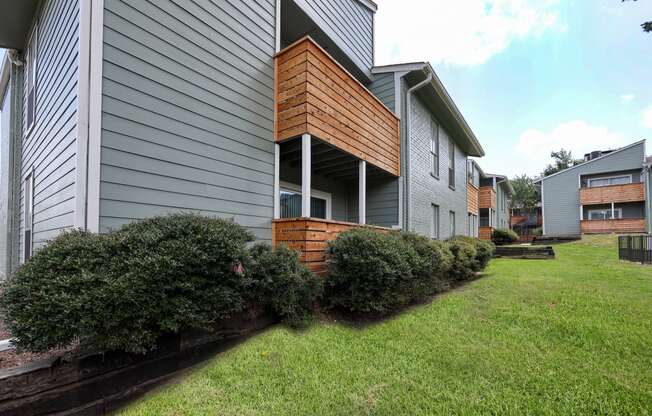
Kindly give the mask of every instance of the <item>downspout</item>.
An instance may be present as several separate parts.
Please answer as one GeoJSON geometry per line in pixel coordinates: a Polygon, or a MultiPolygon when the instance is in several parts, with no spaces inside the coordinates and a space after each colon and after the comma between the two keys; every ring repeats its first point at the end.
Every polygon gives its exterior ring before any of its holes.
{"type": "MultiPolygon", "coordinates": [[[[406,212],[407,218],[406,225],[407,231],[412,231],[411,221],[412,217],[411,188],[411,182],[410,178],[411,170],[411,157],[410,153],[411,141],[411,95],[416,91],[432,82],[433,77],[431,72],[429,73],[426,79],[408,89],[406,95],[406,140],[405,153],[406,157],[405,170],[405,180],[407,185],[405,188],[405,195],[407,203],[407,208],[406,212]]],[[[427,71],[427,66],[422,69],[427,71]]]]}

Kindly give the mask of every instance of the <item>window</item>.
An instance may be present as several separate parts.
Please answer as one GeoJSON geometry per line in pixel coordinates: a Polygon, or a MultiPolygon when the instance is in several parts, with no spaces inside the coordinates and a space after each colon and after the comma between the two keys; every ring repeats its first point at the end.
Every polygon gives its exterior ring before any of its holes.
{"type": "Polygon", "coordinates": [[[31,257],[33,244],[32,238],[33,218],[33,198],[34,186],[33,173],[30,173],[26,178],[24,184],[24,236],[24,260],[27,261],[31,257]]]}
{"type": "MultiPolygon", "coordinates": [[[[589,210],[588,216],[589,220],[605,220],[612,219],[612,210],[609,208],[605,209],[597,209],[589,210]]],[[[622,208],[614,208],[614,219],[622,219],[622,208]]]]}
{"type": "Polygon", "coordinates": [[[455,188],[455,146],[453,140],[449,138],[448,161],[449,188],[455,188]]]}
{"type": "Polygon", "coordinates": [[[450,231],[450,237],[452,237],[456,235],[455,220],[455,213],[454,211],[450,211],[449,213],[450,231]]]}
{"type": "Polygon", "coordinates": [[[468,236],[474,237],[476,236],[477,226],[477,216],[469,212],[468,217],[468,226],[469,224],[468,236]]]}
{"type": "MultiPolygon", "coordinates": [[[[282,184],[280,192],[280,214],[281,218],[297,218],[302,216],[302,196],[300,187],[292,184],[282,184]]],[[[314,190],[311,190],[311,218],[331,219],[331,196],[327,193],[314,190]]]]}
{"type": "Polygon", "coordinates": [[[476,182],[474,180],[475,176],[475,164],[470,159],[467,163],[467,179],[468,183],[473,184],[476,182]]]}
{"type": "Polygon", "coordinates": [[[619,176],[602,178],[588,179],[588,187],[600,187],[604,186],[617,185],[629,184],[633,181],[631,175],[625,175],[619,176]]]}
{"type": "Polygon", "coordinates": [[[434,204],[432,204],[432,211],[431,232],[431,238],[435,239],[439,239],[440,236],[439,231],[439,206],[434,204]]]}
{"type": "Polygon", "coordinates": [[[439,126],[435,121],[431,121],[431,144],[430,142],[431,150],[430,148],[431,155],[431,171],[432,175],[438,178],[440,174],[439,161],[439,126]]]}
{"type": "Polygon", "coordinates": [[[26,64],[25,70],[26,84],[26,131],[28,134],[34,124],[36,108],[36,96],[37,74],[37,28],[35,28],[31,38],[27,47],[25,60],[26,64]]]}

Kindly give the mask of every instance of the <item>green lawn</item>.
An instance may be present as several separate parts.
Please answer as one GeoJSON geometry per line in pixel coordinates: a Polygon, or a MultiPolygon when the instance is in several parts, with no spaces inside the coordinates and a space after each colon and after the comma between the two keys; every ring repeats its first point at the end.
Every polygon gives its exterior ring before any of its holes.
{"type": "Polygon", "coordinates": [[[127,415],[282,415],[520,414],[652,414],[652,267],[618,262],[614,237],[598,237],[555,247],[557,260],[492,260],[485,277],[386,322],[359,330],[336,323],[316,323],[310,330],[298,333],[277,326],[233,350],[219,356],[178,383],[158,390],[123,412],[127,415]]]}

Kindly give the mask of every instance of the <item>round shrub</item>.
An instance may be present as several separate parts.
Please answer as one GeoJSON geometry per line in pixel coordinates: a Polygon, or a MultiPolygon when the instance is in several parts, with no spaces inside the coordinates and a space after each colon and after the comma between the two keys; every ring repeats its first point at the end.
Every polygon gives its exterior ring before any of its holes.
{"type": "Polygon", "coordinates": [[[252,293],[256,294],[257,299],[264,299],[275,313],[286,323],[295,327],[305,326],[309,322],[314,310],[315,305],[323,290],[323,281],[311,272],[300,262],[298,252],[283,246],[273,248],[267,244],[260,243],[253,246],[250,251],[251,259],[246,269],[246,273],[253,287],[252,293]]]}
{"type": "Polygon", "coordinates": [[[402,240],[413,248],[419,257],[419,261],[412,265],[412,271],[415,281],[415,293],[420,297],[429,296],[447,289],[448,285],[448,274],[452,265],[453,260],[453,256],[448,247],[445,243],[431,239],[413,232],[401,232],[399,235],[402,240]]]}
{"type": "Polygon", "coordinates": [[[116,253],[109,239],[103,236],[75,230],[63,233],[43,248],[37,251],[32,258],[18,269],[3,285],[3,294],[0,298],[0,305],[6,324],[11,332],[17,339],[17,347],[39,353],[53,348],[64,347],[79,339],[86,340],[94,337],[97,332],[97,317],[93,315],[93,305],[104,301],[104,297],[111,299],[111,281],[101,271],[104,265],[116,253]]]}
{"type": "Polygon", "coordinates": [[[415,296],[413,292],[415,284],[411,266],[420,262],[419,256],[412,247],[394,233],[382,233],[366,228],[358,228],[340,234],[336,239],[330,242],[330,274],[325,283],[327,307],[339,308],[356,313],[386,314],[411,302],[415,296]]]}
{"type": "Polygon", "coordinates": [[[475,274],[477,250],[472,243],[459,239],[453,239],[446,242],[453,256],[453,263],[449,273],[454,281],[463,281],[471,279],[475,274]]]}
{"type": "Polygon", "coordinates": [[[67,345],[77,339],[88,345],[104,350],[123,350],[129,352],[145,352],[154,347],[158,338],[165,334],[191,329],[209,328],[214,323],[244,309],[247,305],[248,293],[240,266],[248,255],[246,246],[253,238],[249,232],[233,222],[189,214],[179,214],[163,217],[158,217],[127,225],[120,230],[106,235],[93,235],[80,232],[67,233],[55,239],[33,256],[6,284],[2,304],[12,333],[18,338],[18,345],[32,351],[42,351],[52,347],[67,345]]]}
{"type": "Polygon", "coordinates": [[[473,269],[476,273],[485,269],[492,257],[495,251],[495,246],[492,242],[486,241],[476,238],[464,236],[455,236],[450,240],[458,240],[466,242],[474,246],[476,252],[475,261],[473,265],[473,269]]]}
{"type": "Polygon", "coordinates": [[[494,229],[492,235],[492,239],[497,243],[504,244],[508,244],[516,242],[519,238],[517,233],[510,229],[494,229]]]}

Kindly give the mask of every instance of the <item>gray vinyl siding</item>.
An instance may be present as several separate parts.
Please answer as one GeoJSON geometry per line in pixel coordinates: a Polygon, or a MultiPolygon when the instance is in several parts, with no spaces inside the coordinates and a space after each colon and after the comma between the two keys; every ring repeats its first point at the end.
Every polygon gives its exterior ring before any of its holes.
{"type": "Polygon", "coordinates": [[[392,111],[396,112],[395,99],[396,94],[395,89],[395,80],[394,73],[387,73],[383,74],[374,75],[374,80],[370,83],[368,87],[371,92],[392,111]]]}
{"type": "MultiPolygon", "coordinates": [[[[366,224],[391,228],[398,225],[399,205],[398,178],[388,178],[371,180],[367,182],[366,199],[366,224]]],[[[351,183],[348,201],[348,222],[359,222],[359,206],[358,183],[351,183]]]]}
{"type": "MultiPolygon", "coordinates": [[[[637,218],[635,219],[645,218],[645,202],[632,202],[630,203],[618,203],[614,204],[614,208],[622,210],[622,218],[637,218]]],[[[583,219],[588,220],[590,215],[589,210],[604,209],[611,210],[611,204],[600,204],[598,205],[585,206],[583,214],[583,219]]]]}
{"type": "Polygon", "coordinates": [[[373,39],[374,12],[356,0],[293,0],[354,63],[363,73],[369,75],[374,62],[373,39]]]}
{"type": "Polygon", "coordinates": [[[236,0],[213,2],[208,0],[180,1],[111,0],[105,2],[104,26],[101,176],[100,201],[100,230],[105,231],[133,220],[176,211],[189,211],[231,219],[247,227],[260,239],[271,240],[271,220],[273,213],[274,144],[273,139],[273,56],[275,48],[275,2],[270,0],[255,2],[236,0]]]}
{"type": "Polygon", "coordinates": [[[20,259],[24,257],[24,181],[31,171],[34,175],[33,216],[33,246],[36,250],[63,230],[74,226],[77,116],[77,95],[79,35],[79,2],[71,0],[48,0],[43,2],[38,14],[36,108],[34,127],[26,132],[26,84],[24,84],[23,105],[23,134],[21,162],[21,186],[19,231],[20,237],[20,259]]]}
{"type": "Polygon", "coordinates": [[[544,178],[542,182],[544,231],[546,235],[567,235],[580,233],[579,210],[579,192],[580,176],[602,174],[606,176],[611,172],[617,172],[641,169],[645,150],[644,142],[642,142],[602,158],[573,168],[559,174],[544,178]]]}
{"type": "Polygon", "coordinates": [[[508,193],[500,183],[497,187],[496,196],[497,200],[496,219],[496,223],[495,228],[510,228],[509,219],[509,198],[508,193]]]}
{"type": "Polygon", "coordinates": [[[449,215],[450,211],[455,212],[455,226],[456,234],[464,234],[468,233],[466,182],[467,155],[455,144],[455,190],[449,187],[448,169],[449,137],[445,130],[440,127],[439,155],[440,173],[439,178],[435,178],[431,173],[430,142],[432,134],[431,124],[432,114],[417,97],[412,96],[411,109],[412,113],[410,118],[412,134],[410,141],[410,156],[411,160],[410,181],[410,194],[412,210],[411,230],[430,237],[432,220],[432,204],[438,205],[440,215],[439,222],[440,238],[445,239],[451,237],[449,215]]]}

